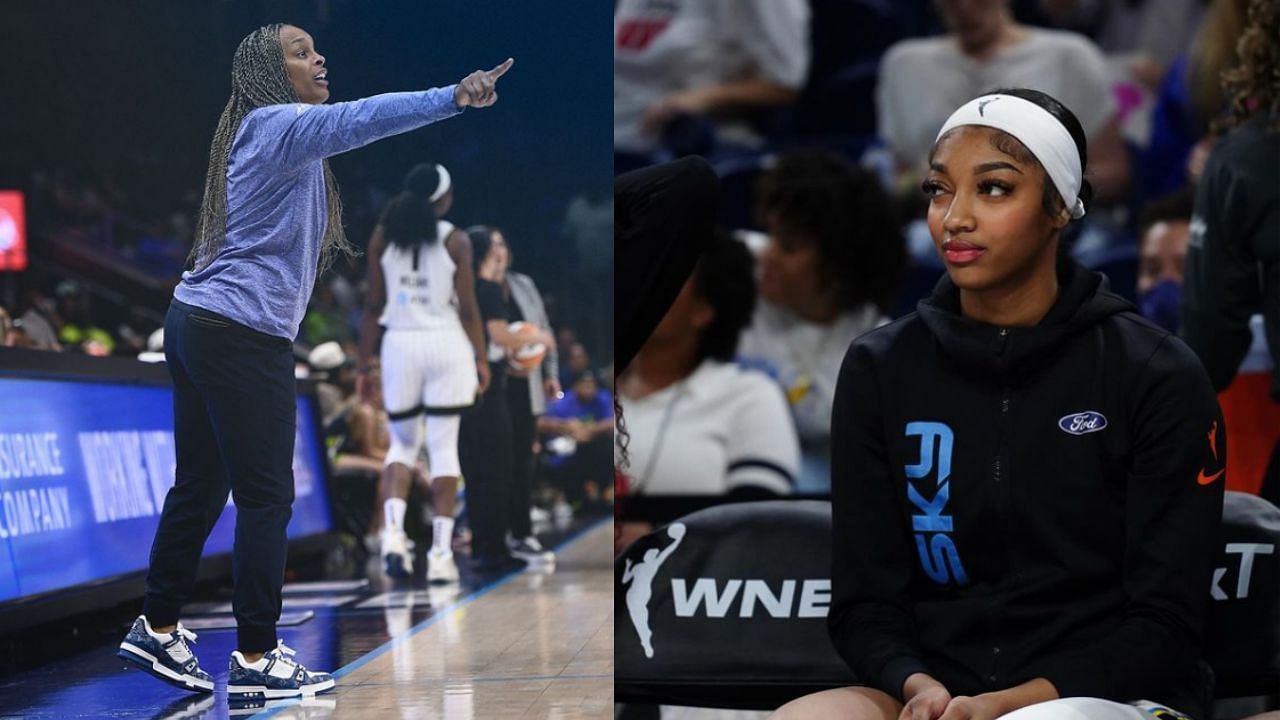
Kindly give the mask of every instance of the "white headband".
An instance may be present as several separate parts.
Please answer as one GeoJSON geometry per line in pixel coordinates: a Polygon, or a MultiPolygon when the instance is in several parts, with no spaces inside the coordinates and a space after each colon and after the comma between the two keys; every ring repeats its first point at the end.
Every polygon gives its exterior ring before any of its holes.
{"type": "Polygon", "coordinates": [[[1078,150],[1069,132],[1052,114],[1033,102],[1011,95],[993,94],[979,97],[960,107],[945,122],[934,142],[955,127],[969,125],[987,126],[1006,132],[1020,141],[1040,162],[1068,207],[1072,218],[1077,219],[1085,215],[1085,209],[1078,195],[1082,182],[1082,170],[1078,150]]]}
{"type": "Polygon", "coordinates": [[[439,180],[437,189],[430,195],[429,200],[435,202],[445,195],[451,188],[451,177],[446,168],[442,165],[437,164],[435,167],[438,173],[439,180]]]}

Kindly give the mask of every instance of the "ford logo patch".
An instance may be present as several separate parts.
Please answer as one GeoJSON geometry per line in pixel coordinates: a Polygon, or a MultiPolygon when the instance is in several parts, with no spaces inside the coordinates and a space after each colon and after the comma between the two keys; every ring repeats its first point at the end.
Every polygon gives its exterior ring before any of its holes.
{"type": "Polygon", "coordinates": [[[1058,424],[1061,430],[1067,433],[1075,435],[1082,435],[1103,430],[1107,425],[1107,419],[1100,413],[1092,411],[1086,411],[1065,416],[1060,419],[1058,424]]]}

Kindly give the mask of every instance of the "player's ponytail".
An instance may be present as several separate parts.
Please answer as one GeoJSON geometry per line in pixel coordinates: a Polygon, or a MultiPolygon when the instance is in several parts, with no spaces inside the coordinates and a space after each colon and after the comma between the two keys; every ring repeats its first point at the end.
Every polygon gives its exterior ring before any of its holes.
{"type": "Polygon", "coordinates": [[[388,203],[381,222],[388,241],[395,246],[408,249],[423,244],[429,245],[439,241],[437,229],[438,217],[434,203],[451,190],[451,176],[442,165],[425,163],[417,165],[409,171],[405,178],[402,191],[388,203]]]}

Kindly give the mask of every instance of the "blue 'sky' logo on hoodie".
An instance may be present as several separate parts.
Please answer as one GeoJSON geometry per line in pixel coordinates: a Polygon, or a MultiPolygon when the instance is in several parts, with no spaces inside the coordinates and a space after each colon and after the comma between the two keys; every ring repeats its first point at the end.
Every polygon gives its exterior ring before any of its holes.
{"type": "Polygon", "coordinates": [[[953,581],[960,585],[968,585],[968,579],[950,534],[953,529],[953,516],[945,513],[950,488],[948,480],[950,474],[954,435],[949,425],[936,422],[911,422],[906,425],[906,436],[920,438],[920,463],[905,466],[905,475],[912,480],[934,476],[933,497],[928,500],[911,481],[907,483],[908,498],[917,511],[911,518],[917,548],[922,567],[930,579],[939,584],[945,585],[953,581]]]}

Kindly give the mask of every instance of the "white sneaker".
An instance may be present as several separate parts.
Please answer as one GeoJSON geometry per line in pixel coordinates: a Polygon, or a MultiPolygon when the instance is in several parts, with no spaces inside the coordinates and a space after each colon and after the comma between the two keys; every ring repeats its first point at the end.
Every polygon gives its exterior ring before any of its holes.
{"type": "Polygon", "coordinates": [[[390,577],[399,578],[411,577],[413,573],[413,554],[410,548],[409,540],[403,530],[384,529],[381,534],[381,556],[383,560],[385,573],[390,577]]]}
{"type": "Polygon", "coordinates": [[[233,651],[229,663],[229,674],[227,688],[228,700],[254,698],[263,700],[301,696],[311,696],[332,689],[336,682],[329,673],[310,671],[293,659],[294,651],[279,640],[277,647],[264,654],[260,668],[246,662],[242,654],[237,650],[233,651]]]}
{"type": "Polygon", "coordinates": [[[519,540],[508,539],[508,546],[512,555],[532,564],[549,564],[555,562],[555,554],[546,550],[533,535],[519,540]]]}
{"type": "Polygon", "coordinates": [[[563,501],[559,501],[554,506],[552,512],[555,526],[559,528],[563,528],[568,526],[572,520],[573,516],[573,511],[571,506],[567,503],[563,501]]]}
{"type": "Polygon", "coordinates": [[[209,674],[200,668],[198,660],[190,650],[187,642],[195,642],[197,635],[187,629],[178,621],[176,630],[165,634],[155,634],[145,616],[138,616],[117,652],[117,656],[135,664],[156,678],[186,690],[205,693],[214,693],[214,680],[209,674]]]}
{"type": "Polygon", "coordinates": [[[427,578],[429,583],[448,583],[457,582],[459,578],[458,571],[452,551],[440,550],[433,548],[428,552],[428,567],[427,578]]]}

